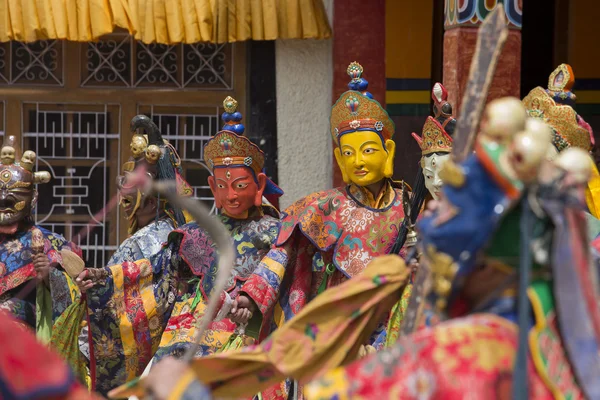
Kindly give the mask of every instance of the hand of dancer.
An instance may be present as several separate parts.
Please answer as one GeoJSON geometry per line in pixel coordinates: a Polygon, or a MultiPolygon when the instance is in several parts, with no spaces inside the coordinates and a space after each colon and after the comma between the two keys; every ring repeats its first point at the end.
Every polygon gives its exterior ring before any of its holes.
{"type": "Polygon", "coordinates": [[[86,293],[86,291],[94,286],[94,282],[91,276],[90,270],[86,269],[79,274],[75,280],[75,282],[77,285],[81,293],[86,293]]]}
{"type": "Polygon", "coordinates": [[[370,355],[376,353],[376,349],[371,345],[361,345],[360,350],[359,348],[359,353],[358,355],[359,359],[370,355]]]}
{"type": "Polygon", "coordinates": [[[52,267],[48,258],[45,254],[41,253],[33,255],[33,260],[34,268],[36,272],[36,276],[39,281],[43,281],[46,284],[48,284],[48,278],[50,271],[52,267]]]}
{"type": "Polygon", "coordinates": [[[232,321],[238,324],[246,323],[252,318],[253,314],[256,310],[256,306],[254,302],[248,297],[242,294],[238,296],[236,300],[234,300],[234,304],[229,316],[232,321]]]}

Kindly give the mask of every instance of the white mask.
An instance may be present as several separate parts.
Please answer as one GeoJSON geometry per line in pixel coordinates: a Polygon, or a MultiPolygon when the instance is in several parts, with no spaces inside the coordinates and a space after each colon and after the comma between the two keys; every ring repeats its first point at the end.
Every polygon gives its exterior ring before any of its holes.
{"type": "Polygon", "coordinates": [[[425,180],[425,185],[431,194],[434,200],[439,200],[441,190],[443,183],[439,175],[443,165],[450,158],[450,153],[446,153],[442,154],[434,154],[428,157],[423,157],[423,173],[425,180]]]}

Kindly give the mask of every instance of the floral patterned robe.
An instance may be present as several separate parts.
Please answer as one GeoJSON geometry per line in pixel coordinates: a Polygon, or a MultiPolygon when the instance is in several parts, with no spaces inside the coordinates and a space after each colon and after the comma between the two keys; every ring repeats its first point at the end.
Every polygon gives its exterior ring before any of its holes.
{"type": "MultiPolygon", "coordinates": [[[[377,256],[388,254],[396,239],[404,217],[401,189],[395,188],[395,183],[388,180],[378,198],[374,199],[367,190],[352,184],[344,188],[338,188],[312,194],[296,202],[284,212],[276,245],[262,261],[254,273],[240,290],[255,302],[259,311],[252,319],[262,320],[260,335],[261,339],[295,315],[311,300],[326,288],[336,285],[361,273],[369,262],[377,256]]],[[[379,347],[383,346],[385,335],[383,322],[368,343],[379,347]]]]}
{"type": "MultiPolygon", "coordinates": [[[[351,184],[343,188],[337,188],[312,194],[296,202],[283,213],[280,232],[275,246],[261,262],[255,272],[240,290],[255,302],[259,310],[250,321],[250,325],[260,325],[259,339],[263,340],[273,331],[295,316],[306,304],[327,288],[337,285],[361,273],[373,258],[389,253],[396,239],[404,218],[404,209],[402,201],[402,192],[393,181],[387,179],[376,199],[367,189],[351,184]]],[[[290,391],[297,391],[300,399],[302,390],[288,380],[261,393],[264,399],[283,399],[288,397],[290,391]]],[[[382,320],[367,343],[381,349],[385,344],[387,320],[382,320]]]]}
{"type": "MultiPolygon", "coordinates": [[[[26,229],[19,231],[14,235],[0,237],[0,308],[10,312],[14,317],[35,330],[37,321],[36,314],[36,291],[44,289],[40,286],[24,295],[19,293],[29,281],[36,278],[36,273],[33,263],[32,234],[35,229],[41,231],[43,238],[43,252],[48,256],[50,263],[62,264],[62,258],[59,251],[66,248],[81,256],[81,250],[62,236],[35,225],[29,225],[26,229]]],[[[48,289],[52,298],[52,313],[51,320],[55,321],[73,301],[78,292],[72,279],[61,269],[51,269],[48,282],[48,289]]]]}
{"type": "MultiPolygon", "coordinates": [[[[174,225],[171,219],[165,216],[157,221],[150,223],[137,231],[121,243],[106,265],[109,266],[149,258],[160,251],[163,245],[167,242],[169,234],[173,231],[174,225]]],[[[89,360],[90,360],[88,327],[86,325],[82,330],[79,336],[79,346],[82,353],[89,360]]]]}
{"type": "MultiPolygon", "coordinates": [[[[154,356],[179,355],[188,347],[193,338],[195,321],[203,315],[205,300],[211,293],[216,275],[217,255],[213,244],[205,232],[195,223],[189,223],[173,231],[169,236],[168,243],[156,254],[149,258],[115,265],[105,268],[107,277],[105,281],[88,291],[88,303],[96,363],[96,389],[103,393],[141,374],[148,363],[154,356]]],[[[250,275],[277,235],[280,221],[273,216],[263,214],[262,210],[256,210],[247,220],[238,220],[220,215],[222,221],[232,233],[238,256],[227,292],[234,296],[241,285],[250,275]]],[[[235,324],[226,319],[211,325],[203,341],[201,354],[213,352],[222,346],[229,338],[236,328],[235,324]]]]}
{"type": "Polygon", "coordinates": [[[111,266],[116,264],[120,264],[126,261],[133,261],[148,258],[160,251],[164,243],[166,243],[169,235],[174,228],[174,225],[171,219],[167,217],[164,217],[155,222],[152,222],[137,231],[121,243],[121,244],[112,256],[106,266],[111,266]]]}

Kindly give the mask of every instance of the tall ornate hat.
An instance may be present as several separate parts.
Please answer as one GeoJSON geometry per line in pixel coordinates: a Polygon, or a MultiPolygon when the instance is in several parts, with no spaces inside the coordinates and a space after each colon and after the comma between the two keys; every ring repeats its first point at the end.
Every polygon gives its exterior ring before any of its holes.
{"type": "Polygon", "coordinates": [[[367,90],[368,86],[368,82],[362,77],[363,68],[358,62],[352,62],[347,69],[347,73],[352,79],[348,85],[349,90],[342,94],[332,108],[330,120],[330,125],[332,137],[335,143],[339,146],[340,137],[345,134],[360,131],[372,131],[378,134],[382,140],[384,142],[392,137],[395,131],[395,125],[384,108],[373,97],[367,90]]]}
{"type": "MultiPolygon", "coordinates": [[[[255,144],[243,135],[246,127],[241,123],[242,115],[238,110],[238,102],[229,96],[223,101],[223,105],[225,112],[221,115],[225,126],[211,139],[210,139],[204,148],[204,159],[212,169],[227,167],[248,167],[253,171],[255,178],[258,173],[264,172],[265,157],[263,151],[255,144]]],[[[280,196],[284,193],[276,184],[267,178],[267,185],[263,194],[271,194],[280,196]]]]}
{"type": "Polygon", "coordinates": [[[559,152],[569,147],[578,147],[587,151],[591,150],[593,139],[591,128],[573,109],[576,97],[570,90],[573,86],[575,78],[572,68],[567,64],[560,64],[550,76],[547,90],[540,87],[534,88],[522,101],[528,112],[529,116],[541,119],[553,129],[553,143],[559,152]]]}
{"type": "Polygon", "coordinates": [[[456,120],[452,114],[452,105],[447,101],[448,93],[444,86],[440,83],[435,83],[432,91],[433,107],[434,117],[428,116],[424,125],[421,137],[413,131],[412,135],[419,145],[422,151],[423,156],[439,152],[450,152],[452,148],[452,139],[451,135],[454,130],[456,120]]]}
{"type": "MultiPolygon", "coordinates": [[[[182,176],[182,172],[180,159],[176,151],[168,141],[164,139],[157,125],[147,115],[137,115],[131,120],[130,127],[130,131],[135,132],[141,128],[147,133],[143,135],[135,133],[130,144],[131,158],[123,164],[123,172],[128,173],[133,172],[137,166],[143,166],[152,178],[158,180],[169,180],[176,181],[178,194],[182,196],[190,196],[194,193],[192,189],[182,176]]],[[[183,211],[170,205],[166,200],[161,202],[161,205],[167,215],[172,219],[176,226],[184,225],[188,219],[183,211]]]]}
{"type": "Polygon", "coordinates": [[[439,122],[431,116],[428,116],[422,130],[422,135],[420,138],[414,131],[412,134],[413,138],[417,141],[422,151],[422,155],[425,156],[432,153],[443,152],[450,152],[452,148],[452,137],[447,133],[439,122]]]}

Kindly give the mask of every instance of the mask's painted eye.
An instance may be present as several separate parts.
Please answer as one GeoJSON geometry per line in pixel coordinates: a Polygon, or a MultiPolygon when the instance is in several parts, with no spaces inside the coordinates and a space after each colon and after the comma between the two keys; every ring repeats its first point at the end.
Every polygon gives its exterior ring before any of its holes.
{"type": "Polygon", "coordinates": [[[367,154],[372,154],[376,152],[377,150],[373,148],[368,148],[364,150],[364,153],[367,154]]]}
{"type": "Polygon", "coordinates": [[[249,185],[244,183],[240,183],[235,186],[239,189],[243,189],[247,187],[249,185]]]}
{"type": "Polygon", "coordinates": [[[431,181],[432,177],[431,175],[427,175],[426,177],[429,181],[430,179],[431,181]]]}
{"type": "Polygon", "coordinates": [[[347,157],[352,155],[352,152],[348,150],[345,150],[343,153],[343,155],[347,157]]]}
{"type": "Polygon", "coordinates": [[[222,184],[219,184],[216,186],[220,189],[224,189],[226,187],[222,184]]]}

